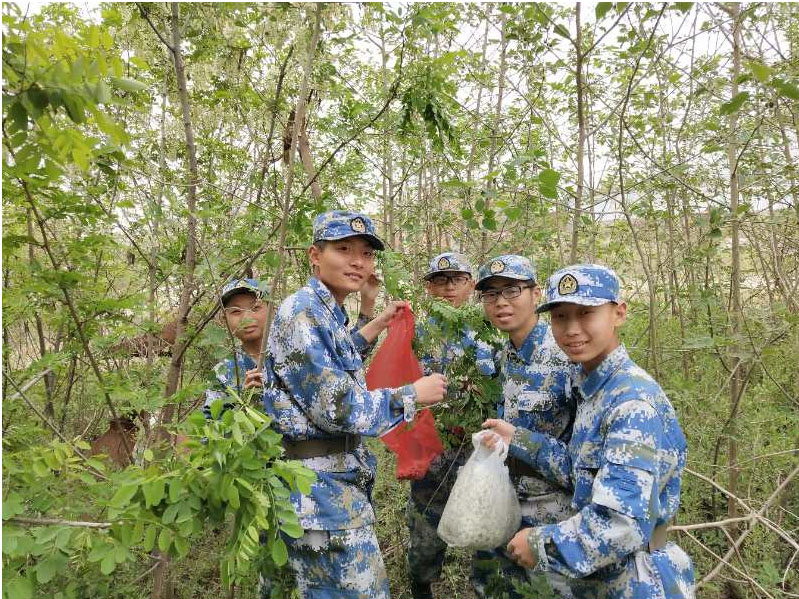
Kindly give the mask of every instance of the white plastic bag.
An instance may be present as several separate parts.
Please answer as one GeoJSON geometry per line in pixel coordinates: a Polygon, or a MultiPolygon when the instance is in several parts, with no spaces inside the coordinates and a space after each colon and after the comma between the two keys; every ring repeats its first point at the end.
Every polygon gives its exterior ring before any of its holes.
{"type": "Polygon", "coordinates": [[[472,442],[475,450],[467,462],[460,470],[444,510],[437,530],[438,536],[450,546],[488,550],[505,545],[517,531],[521,522],[520,506],[507,467],[504,463],[509,449],[496,433],[487,430],[472,434],[472,442]],[[499,439],[492,450],[481,444],[485,435],[494,435],[499,439]]]}

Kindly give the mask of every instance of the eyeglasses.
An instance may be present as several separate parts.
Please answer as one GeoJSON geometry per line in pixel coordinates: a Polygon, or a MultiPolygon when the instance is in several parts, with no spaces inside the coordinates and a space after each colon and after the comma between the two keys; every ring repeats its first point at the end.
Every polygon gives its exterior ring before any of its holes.
{"type": "Polygon", "coordinates": [[[432,285],[442,287],[448,285],[450,282],[459,287],[465,284],[470,279],[469,275],[462,274],[458,275],[448,275],[440,274],[432,277],[429,280],[432,285]]]}
{"type": "Polygon", "coordinates": [[[250,308],[232,307],[224,308],[224,314],[229,317],[241,317],[248,313],[256,314],[261,312],[266,307],[265,303],[260,301],[254,302],[250,308]]]}
{"type": "Polygon", "coordinates": [[[502,288],[501,290],[497,289],[492,289],[481,292],[480,297],[483,304],[490,304],[496,302],[500,295],[507,300],[519,297],[523,289],[535,287],[535,285],[512,285],[502,288]]]}

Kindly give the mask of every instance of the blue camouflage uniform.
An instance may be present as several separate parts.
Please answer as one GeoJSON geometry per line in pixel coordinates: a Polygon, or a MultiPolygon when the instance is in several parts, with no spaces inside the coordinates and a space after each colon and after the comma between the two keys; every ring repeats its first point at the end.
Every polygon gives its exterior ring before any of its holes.
{"type": "MultiPolygon", "coordinates": [[[[424,591],[417,590],[417,585],[426,585],[440,578],[446,552],[446,544],[437,536],[437,528],[460,466],[464,465],[471,452],[471,443],[447,449],[432,462],[428,471],[422,479],[411,481],[406,514],[409,530],[408,567],[412,583],[412,592],[419,596],[426,596],[424,591]]],[[[423,353],[418,356],[425,375],[436,373],[447,375],[450,364],[455,360],[463,357],[469,349],[473,349],[479,372],[487,377],[495,374],[494,347],[476,338],[476,332],[469,327],[461,331],[458,338],[446,340],[435,352],[423,353]]],[[[444,274],[466,274],[472,277],[472,268],[464,256],[453,252],[446,252],[436,256],[431,260],[425,280],[444,274]]],[[[424,327],[416,326],[416,340],[422,340],[427,333],[424,327]]],[[[453,398],[450,394],[458,392],[451,389],[447,396],[453,398]]],[[[435,319],[429,318],[430,322],[435,324],[435,319]]]]}
{"type": "MultiPolygon", "coordinates": [[[[372,493],[377,465],[375,457],[360,440],[360,436],[379,436],[404,419],[408,421],[414,418],[416,394],[412,385],[392,389],[366,390],[361,353],[367,343],[359,333],[349,334],[347,315],[321,280],[311,276],[309,283],[281,303],[269,333],[265,366],[267,382],[264,397],[265,410],[275,419],[274,426],[283,436],[288,457],[298,451],[303,465],[315,471],[318,477],[308,496],[292,493],[291,499],[306,534],[298,540],[288,539],[289,560],[302,597],[315,598],[349,597],[362,599],[388,597],[388,581],[374,530],[375,514],[372,503],[372,493]],[[303,457],[304,448],[326,448],[303,457]]],[[[314,224],[314,242],[363,235],[379,250],[383,247],[369,218],[357,213],[334,211],[316,217],[314,224]]]]}
{"type": "MultiPolygon", "coordinates": [[[[528,542],[537,559],[536,571],[559,572],[569,578],[572,592],[577,599],[681,599],[694,597],[692,564],[688,555],[676,544],[665,540],[666,527],[678,510],[682,473],[686,460],[686,442],[673,407],[659,385],[630,359],[623,344],[611,352],[593,371],[576,374],[578,405],[572,436],[568,443],[545,434],[517,428],[511,449],[549,478],[573,490],[572,504],[577,513],[566,520],[533,528],[528,542]]],[[[538,309],[543,312],[560,302],[594,305],[620,301],[618,277],[608,268],[595,265],[578,265],[558,271],[549,280],[546,303],[538,309]]]]}
{"type": "MultiPolygon", "coordinates": [[[[575,410],[571,389],[571,381],[574,368],[556,343],[548,323],[539,320],[518,349],[509,339],[497,355],[498,372],[502,392],[498,405],[498,417],[524,429],[536,431],[566,442],[570,436],[575,410]]],[[[561,484],[545,479],[516,456],[511,447],[507,464],[516,488],[522,514],[522,528],[561,521],[573,513],[570,503],[570,494],[561,484]]],[[[531,260],[519,255],[503,255],[493,259],[479,269],[477,289],[482,289],[491,277],[503,277],[531,283],[536,280],[536,272],[531,260]]],[[[507,578],[526,579],[524,569],[508,560],[503,548],[496,550],[494,557],[498,556],[507,578]]],[[[565,585],[559,576],[548,576],[549,584],[563,592],[565,585]]],[[[491,553],[480,553],[484,559],[492,557],[491,553]]]]}

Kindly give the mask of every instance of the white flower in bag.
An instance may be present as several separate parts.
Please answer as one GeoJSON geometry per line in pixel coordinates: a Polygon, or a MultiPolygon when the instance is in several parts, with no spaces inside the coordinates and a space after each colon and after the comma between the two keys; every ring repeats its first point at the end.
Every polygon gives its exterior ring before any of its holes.
{"type": "Polygon", "coordinates": [[[450,546],[487,550],[505,545],[517,531],[521,522],[520,506],[506,466],[504,462],[508,452],[508,447],[495,432],[485,430],[472,435],[472,442],[475,449],[471,457],[460,470],[444,510],[437,530],[439,537],[450,546]],[[487,434],[497,437],[497,442],[491,450],[482,444],[482,440],[487,434]]]}

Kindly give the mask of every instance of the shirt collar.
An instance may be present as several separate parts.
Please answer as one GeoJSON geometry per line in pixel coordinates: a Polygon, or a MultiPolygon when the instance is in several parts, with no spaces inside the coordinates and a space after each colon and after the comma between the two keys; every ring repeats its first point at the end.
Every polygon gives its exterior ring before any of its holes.
{"type": "Polygon", "coordinates": [[[315,277],[311,277],[308,284],[311,288],[322,301],[341,325],[346,326],[349,322],[349,318],[346,312],[336,301],[332,293],[326,285],[322,281],[315,277]]]}
{"type": "Polygon", "coordinates": [[[585,373],[581,366],[578,370],[576,377],[577,386],[582,397],[587,399],[596,393],[607,381],[610,377],[628,358],[628,354],[624,345],[620,345],[604,358],[604,359],[594,370],[589,373],[585,373]]]}
{"type": "Polygon", "coordinates": [[[510,352],[516,354],[526,363],[531,363],[534,351],[542,344],[546,336],[548,329],[548,324],[540,319],[528,335],[520,348],[516,349],[512,342],[508,338],[507,345],[510,352]]]}

